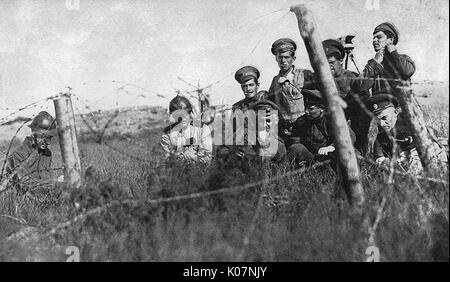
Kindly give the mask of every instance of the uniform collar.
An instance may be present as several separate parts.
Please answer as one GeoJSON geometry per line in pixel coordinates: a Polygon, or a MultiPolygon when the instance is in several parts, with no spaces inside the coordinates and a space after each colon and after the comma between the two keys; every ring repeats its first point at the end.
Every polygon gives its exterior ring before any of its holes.
{"type": "Polygon", "coordinates": [[[293,84],[294,76],[295,65],[292,65],[292,67],[290,71],[284,77],[282,74],[280,69],[279,74],[278,83],[280,83],[281,84],[287,81],[288,81],[293,84]]]}

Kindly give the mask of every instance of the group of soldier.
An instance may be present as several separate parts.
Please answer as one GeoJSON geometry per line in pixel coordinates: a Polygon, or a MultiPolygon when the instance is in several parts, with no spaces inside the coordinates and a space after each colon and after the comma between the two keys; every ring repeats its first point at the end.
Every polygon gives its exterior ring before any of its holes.
{"type": "MultiPolygon", "coordinates": [[[[297,44],[290,38],[281,38],[274,42],[271,49],[280,70],[273,79],[268,91],[260,91],[259,84],[260,70],[252,66],[241,67],[235,74],[236,81],[240,84],[244,98],[233,105],[232,111],[254,111],[258,114],[272,112],[278,113],[266,119],[268,123],[277,124],[277,134],[271,139],[257,137],[257,142],[251,144],[245,140],[245,145],[229,144],[216,144],[214,151],[211,133],[222,127],[210,129],[207,125],[195,125],[188,122],[192,115],[192,106],[186,98],[178,96],[170,102],[170,112],[187,109],[187,117],[182,124],[177,122],[166,128],[161,142],[167,157],[173,156],[177,158],[210,163],[213,155],[220,159],[241,159],[247,156],[277,162],[287,160],[299,165],[310,163],[319,159],[334,158],[336,148],[333,138],[329,115],[316,76],[312,71],[295,66],[297,44]],[[276,150],[269,154],[263,154],[266,147],[264,140],[276,143],[276,150]],[[196,126],[198,135],[192,135],[196,126]]],[[[409,56],[397,52],[399,32],[391,22],[380,23],[374,30],[372,43],[375,53],[374,58],[370,59],[360,75],[344,68],[343,63],[346,51],[340,40],[330,39],[323,41],[323,46],[338,93],[344,102],[345,115],[353,144],[358,155],[368,157],[379,164],[387,164],[393,153],[399,154],[399,163],[405,170],[414,165],[420,171],[420,163],[415,147],[414,135],[401,119],[401,111],[397,98],[397,86],[410,80],[415,71],[415,64],[409,56]],[[369,129],[376,134],[369,137],[369,129]],[[400,146],[392,146],[394,141],[400,146]],[[377,122],[374,127],[372,120],[377,122]],[[398,152],[392,151],[396,147],[398,152]]],[[[243,124],[240,129],[235,127],[236,123],[231,118],[235,138],[237,131],[244,129],[244,139],[248,136],[249,124],[243,124]]]]}
{"type": "MultiPolygon", "coordinates": [[[[252,66],[245,66],[236,71],[235,77],[245,97],[233,105],[232,112],[241,112],[254,111],[259,116],[254,127],[246,121],[237,129],[235,120],[224,121],[233,124],[232,142],[217,142],[222,124],[217,128],[210,128],[211,124],[193,124],[194,112],[191,102],[183,96],[177,96],[170,101],[171,124],[165,129],[160,141],[166,158],[209,164],[215,158],[228,160],[233,162],[248,158],[268,162],[281,162],[287,160],[298,165],[311,163],[319,159],[334,158],[336,148],[325,101],[315,74],[310,70],[299,68],[295,65],[297,45],[291,38],[281,38],[274,42],[271,49],[280,70],[273,79],[268,91],[260,91],[259,86],[260,70],[252,66]],[[244,143],[235,143],[239,131],[244,143]],[[252,143],[249,136],[252,130],[257,139],[252,143]]],[[[397,29],[392,23],[386,22],[379,25],[374,29],[372,42],[375,53],[374,58],[370,59],[360,75],[343,68],[343,61],[346,51],[341,42],[333,39],[323,40],[323,47],[340,97],[345,105],[345,113],[351,138],[356,152],[380,164],[387,164],[394,154],[398,154],[399,164],[407,170],[411,168],[420,173],[421,167],[415,147],[415,136],[402,120],[401,111],[397,98],[396,86],[409,80],[415,71],[415,64],[409,56],[397,52],[397,44],[400,36],[397,29]],[[373,121],[377,122],[373,131],[373,121]]],[[[51,152],[48,147],[51,139],[55,134],[56,123],[54,118],[47,112],[39,112],[30,124],[31,134],[7,159],[6,176],[12,178],[9,182],[18,187],[21,180],[27,177],[41,181],[51,177],[51,152]]],[[[448,158],[444,152],[444,162],[448,158]]]]}

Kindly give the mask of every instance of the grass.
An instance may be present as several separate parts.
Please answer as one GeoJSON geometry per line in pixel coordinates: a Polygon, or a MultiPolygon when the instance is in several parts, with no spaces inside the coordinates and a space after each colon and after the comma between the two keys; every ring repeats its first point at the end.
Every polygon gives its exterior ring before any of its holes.
{"type": "MultiPolygon", "coordinates": [[[[23,224],[7,218],[0,218],[0,261],[50,260],[63,261],[68,257],[63,253],[67,246],[78,246],[82,261],[341,261],[365,261],[369,235],[367,227],[360,218],[352,214],[341,189],[339,175],[328,165],[296,175],[290,175],[265,185],[258,185],[252,188],[199,198],[150,205],[148,200],[209,191],[258,181],[264,178],[283,175],[293,169],[284,164],[279,166],[247,165],[228,167],[218,163],[203,167],[173,163],[161,165],[162,152],[158,145],[161,128],[144,131],[140,135],[129,137],[109,137],[104,140],[109,146],[88,138],[79,141],[82,168],[95,167],[95,176],[88,176],[82,189],[74,190],[62,184],[57,184],[40,197],[47,200],[39,204],[29,199],[22,200],[10,191],[0,197],[0,214],[8,214],[26,221],[26,225],[34,227],[31,240],[4,240],[13,232],[23,228],[23,224]],[[113,201],[121,202],[131,200],[125,204],[117,204],[73,223],[46,237],[43,231],[113,201]],[[16,213],[13,208],[16,204],[20,207],[16,213]]],[[[366,197],[365,214],[373,223],[382,197],[387,197],[386,207],[376,233],[375,244],[380,249],[381,261],[425,261],[448,260],[448,184],[440,184],[396,174],[392,187],[387,185],[388,172],[367,163],[361,163],[361,175],[366,197]],[[434,212],[427,210],[431,205],[435,208],[434,212]]],[[[448,120],[443,121],[449,109],[438,105],[431,105],[425,116],[428,124],[441,125],[439,132],[448,137],[448,120]]],[[[56,168],[61,166],[61,158],[57,149],[54,156],[56,168]]],[[[440,176],[448,180],[448,170],[440,176]]]]}

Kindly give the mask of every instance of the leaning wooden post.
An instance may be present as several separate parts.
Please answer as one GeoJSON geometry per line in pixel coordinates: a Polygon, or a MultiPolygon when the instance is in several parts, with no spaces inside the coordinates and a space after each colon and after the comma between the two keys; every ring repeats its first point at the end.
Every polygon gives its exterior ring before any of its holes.
{"type": "Polygon", "coordinates": [[[328,62],[323,49],[322,42],[316,27],[315,21],[311,12],[307,9],[305,5],[301,4],[300,5],[292,6],[290,10],[296,15],[300,33],[304,41],[309,56],[310,62],[316,74],[319,81],[322,93],[326,101],[331,120],[331,124],[333,129],[333,136],[337,152],[339,164],[343,175],[344,185],[349,201],[356,208],[361,209],[365,201],[364,192],[360,180],[360,176],[359,169],[348,126],[345,118],[337,88],[333,79],[328,62]]]}
{"type": "Polygon", "coordinates": [[[65,181],[77,188],[81,185],[81,169],[79,153],[77,139],[73,109],[71,99],[69,93],[61,93],[60,97],[54,100],[55,111],[57,123],[57,129],[60,145],[62,156],[64,171],[64,177],[65,181]]]}
{"type": "Polygon", "coordinates": [[[433,149],[432,142],[428,137],[428,131],[424,120],[423,113],[416,101],[409,83],[405,81],[398,86],[396,86],[397,94],[396,96],[402,110],[404,117],[406,118],[407,126],[413,130],[415,139],[415,146],[418,152],[422,164],[426,172],[435,174],[440,172],[439,162],[436,150],[433,149]]]}

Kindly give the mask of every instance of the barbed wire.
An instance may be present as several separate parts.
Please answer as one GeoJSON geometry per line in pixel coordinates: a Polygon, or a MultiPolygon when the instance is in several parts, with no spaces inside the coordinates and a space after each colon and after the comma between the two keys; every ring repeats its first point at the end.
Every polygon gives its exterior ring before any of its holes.
{"type": "Polygon", "coordinates": [[[178,201],[195,199],[200,198],[243,190],[266,184],[270,184],[271,182],[278,181],[284,178],[304,173],[308,171],[331,163],[332,161],[329,160],[314,164],[312,166],[295,170],[282,175],[278,175],[274,177],[242,185],[218,189],[216,190],[175,196],[148,200],[138,200],[130,199],[122,201],[116,200],[108,203],[99,207],[94,208],[83,213],[66,222],[58,224],[47,232],[45,236],[52,235],[61,229],[69,226],[78,221],[90,216],[104,211],[115,205],[140,204],[138,203],[153,204],[158,204],[178,201]]]}

